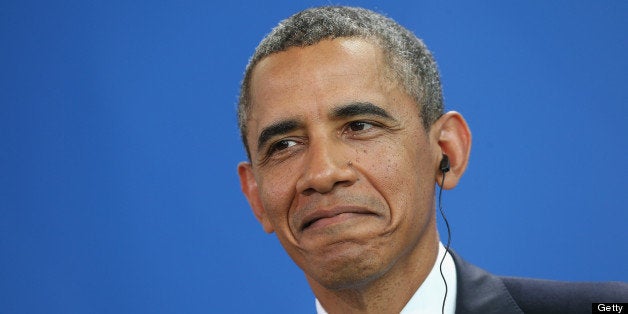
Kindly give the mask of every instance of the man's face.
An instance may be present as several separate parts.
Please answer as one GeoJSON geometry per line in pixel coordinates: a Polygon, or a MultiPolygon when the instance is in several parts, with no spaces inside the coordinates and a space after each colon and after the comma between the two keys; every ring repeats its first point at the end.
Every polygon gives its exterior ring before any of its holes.
{"type": "Polygon", "coordinates": [[[247,123],[251,164],[240,164],[239,171],[243,188],[258,218],[267,232],[275,232],[289,255],[304,271],[308,279],[328,288],[343,288],[364,284],[386,274],[397,265],[421,261],[418,252],[437,243],[434,213],[434,185],[440,151],[434,137],[424,130],[417,105],[394,80],[387,69],[381,49],[365,40],[344,38],[324,41],[304,48],[296,47],[265,57],[254,69],[251,82],[251,106],[247,123]]]}

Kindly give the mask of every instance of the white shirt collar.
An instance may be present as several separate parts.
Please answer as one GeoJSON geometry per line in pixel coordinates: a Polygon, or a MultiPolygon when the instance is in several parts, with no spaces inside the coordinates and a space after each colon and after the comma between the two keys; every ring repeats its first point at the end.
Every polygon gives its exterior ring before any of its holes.
{"type": "MultiPolygon", "coordinates": [[[[440,269],[440,264],[445,252],[444,246],[439,241],[439,251],[438,256],[430,272],[423,283],[408,302],[399,314],[430,313],[442,313],[442,303],[445,296],[445,284],[441,276],[440,269]]],[[[447,296],[445,300],[445,309],[444,313],[451,314],[455,313],[457,289],[457,280],[455,264],[450,254],[447,254],[442,266],[442,270],[446,280],[447,286],[447,296]]],[[[315,299],[317,314],[328,314],[318,300],[315,299]]]]}

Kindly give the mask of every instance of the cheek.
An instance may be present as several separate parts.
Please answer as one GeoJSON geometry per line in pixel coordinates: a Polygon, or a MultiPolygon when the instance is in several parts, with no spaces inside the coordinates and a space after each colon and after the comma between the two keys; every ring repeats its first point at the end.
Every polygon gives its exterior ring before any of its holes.
{"type": "Polygon", "coordinates": [[[419,141],[415,138],[409,138],[390,142],[368,151],[363,150],[357,159],[361,161],[368,179],[382,195],[390,206],[394,216],[404,216],[414,214],[407,211],[410,207],[422,209],[430,207],[430,197],[434,180],[429,158],[430,154],[426,144],[419,141]]]}
{"type": "Polygon", "coordinates": [[[408,149],[408,146],[397,143],[383,145],[371,150],[364,150],[356,159],[364,168],[371,179],[376,182],[379,188],[386,190],[402,190],[412,185],[416,185],[417,178],[426,176],[426,170],[416,149],[408,149]]]}
{"type": "Polygon", "coordinates": [[[261,200],[264,207],[273,225],[277,229],[281,229],[283,225],[287,224],[288,213],[294,198],[296,179],[294,170],[290,169],[275,169],[263,175],[264,179],[260,184],[261,200]]]}

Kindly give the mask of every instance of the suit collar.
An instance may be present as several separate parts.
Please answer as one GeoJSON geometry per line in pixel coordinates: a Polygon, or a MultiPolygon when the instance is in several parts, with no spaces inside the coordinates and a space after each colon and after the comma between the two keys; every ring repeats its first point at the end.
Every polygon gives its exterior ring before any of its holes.
{"type": "Polygon", "coordinates": [[[457,290],[456,313],[460,314],[481,313],[523,313],[508,291],[502,280],[498,277],[491,274],[473,265],[466,262],[455,253],[450,250],[455,263],[457,276],[457,290]]]}

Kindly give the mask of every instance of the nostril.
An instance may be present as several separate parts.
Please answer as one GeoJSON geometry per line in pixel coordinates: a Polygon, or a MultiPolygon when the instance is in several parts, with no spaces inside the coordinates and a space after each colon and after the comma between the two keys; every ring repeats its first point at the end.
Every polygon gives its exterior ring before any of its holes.
{"type": "Polygon", "coordinates": [[[351,159],[346,155],[344,151],[330,145],[322,145],[327,143],[311,141],[304,164],[303,170],[299,177],[297,184],[297,193],[307,196],[315,193],[320,194],[326,194],[332,192],[335,188],[349,186],[355,182],[358,170],[351,159]]]}

